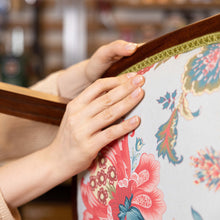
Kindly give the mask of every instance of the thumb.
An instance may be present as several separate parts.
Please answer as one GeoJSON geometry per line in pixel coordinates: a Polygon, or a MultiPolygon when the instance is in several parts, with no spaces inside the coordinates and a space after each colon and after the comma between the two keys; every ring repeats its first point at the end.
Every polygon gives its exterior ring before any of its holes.
{"type": "Polygon", "coordinates": [[[129,56],[133,54],[136,50],[138,46],[136,43],[127,42],[122,40],[118,40],[101,47],[96,51],[89,61],[86,71],[87,77],[92,82],[94,81],[102,75],[112,64],[120,59],[125,56],[129,56]]]}

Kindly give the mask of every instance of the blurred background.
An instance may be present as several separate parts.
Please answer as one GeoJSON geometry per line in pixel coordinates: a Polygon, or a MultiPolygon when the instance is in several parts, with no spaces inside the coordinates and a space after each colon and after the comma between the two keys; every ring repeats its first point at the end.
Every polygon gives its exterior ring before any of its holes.
{"type": "MultiPolygon", "coordinates": [[[[159,36],[220,12],[220,0],[61,0],[0,0],[0,81],[27,87],[35,83],[53,72],[71,65],[89,57],[94,53],[96,49],[102,45],[118,39],[123,39],[129,41],[140,43],[149,41],[159,36]]],[[[20,211],[24,220],[44,220],[71,219],[71,184],[68,182],[57,187],[38,199],[20,208],[20,211]]]]}

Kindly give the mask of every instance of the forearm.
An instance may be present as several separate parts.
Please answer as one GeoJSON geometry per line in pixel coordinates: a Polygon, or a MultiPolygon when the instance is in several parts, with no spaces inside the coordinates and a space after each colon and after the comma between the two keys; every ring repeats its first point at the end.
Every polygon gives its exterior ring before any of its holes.
{"type": "Polygon", "coordinates": [[[53,150],[49,147],[43,149],[24,157],[10,163],[0,168],[0,188],[5,199],[10,208],[14,208],[19,206],[41,195],[49,190],[55,186],[61,183],[70,177],[70,173],[65,172],[65,168],[63,171],[63,162],[53,150]]]}

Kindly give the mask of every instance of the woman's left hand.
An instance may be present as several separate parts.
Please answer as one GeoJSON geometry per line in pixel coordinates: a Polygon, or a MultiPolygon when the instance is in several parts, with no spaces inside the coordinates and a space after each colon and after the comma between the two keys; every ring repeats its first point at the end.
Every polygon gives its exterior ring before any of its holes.
{"type": "Polygon", "coordinates": [[[133,54],[136,50],[138,46],[137,44],[128,42],[122,40],[118,40],[101,47],[96,51],[90,59],[81,62],[70,67],[65,70],[63,70],[58,78],[58,86],[59,92],[61,96],[67,98],[72,99],[82,92],[83,90],[95,81],[102,76],[102,75],[111,65],[125,56],[129,56],[133,54]]]}

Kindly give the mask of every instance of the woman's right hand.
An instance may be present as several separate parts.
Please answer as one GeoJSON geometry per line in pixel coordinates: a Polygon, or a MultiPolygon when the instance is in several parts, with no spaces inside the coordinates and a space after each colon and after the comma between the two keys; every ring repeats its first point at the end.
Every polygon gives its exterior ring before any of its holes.
{"type": "Polygon", "coordinates": [[[133,116],[132,118],[116,123],[115,122],[133,109],[142,99],[144,95],[144,91],[140,88],[144,85],[144,77],[135,73],[129,73],[116,77],[101,79],[96,81],[86,89],[77,97],[68,104],[57,136],[51,146],[58,156],[59,154],[59,163],[64,163],[66,168],[62,169],[70,177],[88,168],[97,155],[98,152],[105,146],[114,140],[130,132],[139,126],[140,122],[140,118],[137,116],[133,116]]]}
{"type": "Polygon", "coordinates": [[[101,79],[91,85],[67,105],[67,108],[57,135],[53,142],[47,147],[14,161],[0,168],[0,186],[2,194],[9,207],[14,208],[24,204],[43,194],[55,186],[70,178],[74,175],[88,168],[100,150],[105,146],[114,140],[134,130],[140,123],[140,118],[136,116],[118,123],[114,123],[122,117],[138,104],[144,96],[144,91],[140,88],[144,85],[144,80],[143,76],[131,73],[126,75],[122,75],[118,77],[101,79]],[[20,174],[15,177],[16,173],[20,174]]]}

